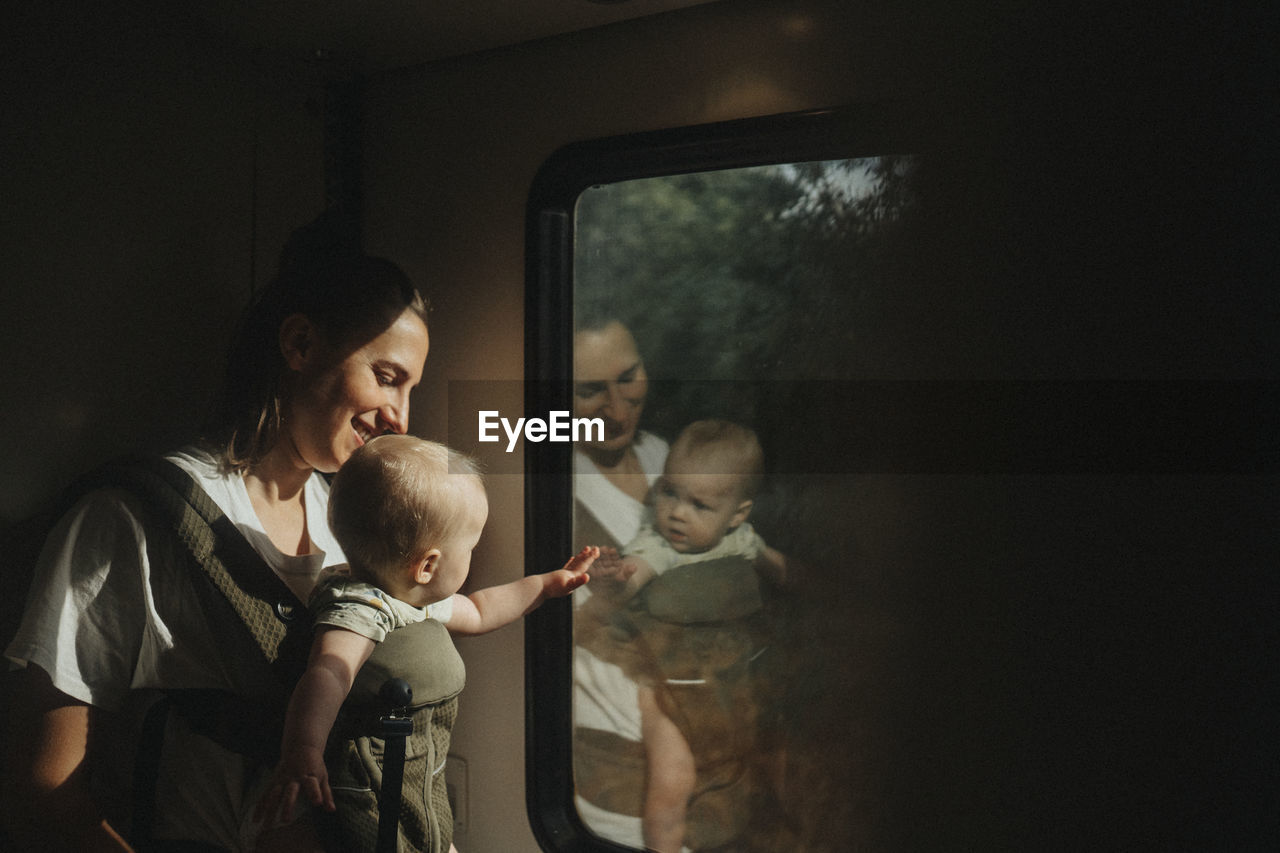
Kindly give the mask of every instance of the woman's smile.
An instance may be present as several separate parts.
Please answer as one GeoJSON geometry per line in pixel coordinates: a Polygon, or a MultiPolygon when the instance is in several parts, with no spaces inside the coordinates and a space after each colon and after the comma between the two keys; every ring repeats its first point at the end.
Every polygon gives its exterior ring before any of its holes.
{"type": "Polygon", "coordinates": [[[430,343],[427,328],[418,316],[407,309],[388,328],[336,362],[325,358],[328,353],[318,344],[314,349],[316,355],[300,362],[296,390],[285,417],[291,437],[306,466],[325,472],[335,472],[353,451],[386,432],[407,432],[410,390],[419,382],[430,343]]]}
{"type": "Polygon", "coordinates": [[[628,447],[635,437],[647,392],[647,375],[630,332],[620,322],[614,321],[597,330],[584,330],[576,333],[574,343],[574,368],[575,384],[574,417],[601,418],[604,422],[604,439],[588,444],[600,450],[618,451],[628,447]]]}
{"type": "Polygon", "coordinates": [[[604,417],[604,435],[606,441],[615,439],[624,436],[629,436],[634,432],[638,418],[635,418],[624,421],[619,421],[604,417]]]}
{"type": "Polygon", "coordinates": [[[370,427],[360,419],[360,416],[352,419],[352,426],[359,440],[360,447],[377,436],[382,432],[370,427]]]}

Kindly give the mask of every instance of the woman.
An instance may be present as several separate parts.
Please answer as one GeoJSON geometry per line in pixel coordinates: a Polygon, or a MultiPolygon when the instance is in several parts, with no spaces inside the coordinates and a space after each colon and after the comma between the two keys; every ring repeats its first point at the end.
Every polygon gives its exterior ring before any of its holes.
{"type": "Polygon", "coordinates": [[[648,490],[661,471],[669,447],[661,438],[638,429],[648,390],[647,375],[632,334],[619,320],[602,316],[579,318],[574,339],[574,417],[603,419],[604,440],[577,444],[574,456],[575,513],[574,536],[575,543],[622,547],[638,533],[648,490]]]}
{"type": "MultiPolygon", "coordinates": [[[[575,515],[574,546],[595,545],[620,547],[635,538],[644,517],[647,492],[661,473],[669,447],[664,440],[638,428],[649,386],[644,365],[630,330],[614,317],[587,314],[578,318],[574,341],[574,416],[604,420],[604,440],[577,445],[574,458],[575,515]]],[[[578,810],[587,826],[599,836],[638,848],[649,847],[645,815],[667,811],[670,805],[642,797],[646,787],[666,790],[668,786],[646,785],[646,773],[669,762],[651,762],[647,751],[675,733],[655,729],[673,725],[658,709],[652,688],[638,686],[617,663],[599,657],[591,638],[602,625],[594,617],[588,589],[582,589],[574,599],[578,610],[579,642],[574,657],[575,778],[578,810]]]]}
{"type": "MultiPolygon", "coordinates": [[[[176,535],[156,524],[150,510],[134,494],[100,489],[84,496],[52,530],[39,562],[24,621],[5,655],[20,665],[11,715],[3,807],[12,840],[32,849],[128,850],[126,836],[145,808],[151,836],[172,850],[240,850],[252,845],[252,826],[245,820],[269,767],[174,716],[164,725],[164,749],[150,743],[136,751],[141,716],[135,699],[157,691],[204,696],[255,696],[252,676],[238,658],[236,615],[210,597],[176,535]],[[132,756],[156,762],[155,802],[135,802],[120,793],[133,789],[132,756]]],[[[425,302],[402,272],[388,261],[369,257],[344,241],[344,222],[326,216],[294,235],[282,255],[279,272],[246,317],[231,350],[223,396],[207,440],[166,457],[201,487],[260,557],[250,570],[273,573],[303,602],[322,567],[346,561],[326,525],[328,486],[320,474],[336,471],[354,450],[376,434],[407,431],[410,391],[420,379],[428,349],[425,302]]]]}

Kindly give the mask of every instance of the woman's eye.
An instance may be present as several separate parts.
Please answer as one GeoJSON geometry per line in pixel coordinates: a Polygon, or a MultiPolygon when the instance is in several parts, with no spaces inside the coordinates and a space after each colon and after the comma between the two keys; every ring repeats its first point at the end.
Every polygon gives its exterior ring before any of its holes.
{"type": "Polygon", "coordinates": [[[394,377],[389,374],[378,372],[376,374],[378,384],[382,386],[389,386],[394,384],[394,377]]]}
{"type": "Polygon", "coordinates": [[[603,387],[596,385],[581,385],[575,387],[575,396],[579,399],[584,400],[588,400],[602,393],[603,387]]]}

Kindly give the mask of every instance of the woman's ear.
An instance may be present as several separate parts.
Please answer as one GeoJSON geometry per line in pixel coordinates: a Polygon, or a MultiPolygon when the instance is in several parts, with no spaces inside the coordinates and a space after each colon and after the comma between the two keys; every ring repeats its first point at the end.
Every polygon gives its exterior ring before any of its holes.
{"type": "Polygon", "coordinates": [[[287,317],[282,321],[279,332],[279,346],[286,365],[291,369],[297,371],[302,369],[308,358],[314,354],[318,340],[318,331],[309,318],[299,312],[287,317]]]}
{"type": "Polygon", "coordinates": [[[414,566],[413,581],[420,585],[426,585],[433,579],[441,554],[440,549],[431,549],[424,554],[414,566]]]}

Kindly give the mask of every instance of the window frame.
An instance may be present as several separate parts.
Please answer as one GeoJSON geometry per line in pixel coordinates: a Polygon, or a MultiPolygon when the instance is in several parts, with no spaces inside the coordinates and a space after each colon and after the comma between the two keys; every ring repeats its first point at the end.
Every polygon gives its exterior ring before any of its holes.
{"type": "MultiPolygon", "coordinates": [[[[920,151],[926,112],[917,105],[895,102],[806,111],[608,137],[568,144],[554,152],[540,167],[532,183],[526,210],[525,407],[527,415],[572,409],[573,266],[574,212],[579,195],[593,186],[630,180],[725,169],[920,151]]],[[[572,609],[569,599],[557,599],[545,604],[525,619],[525,678],[526,804],[531,827],[542,849],[562,853],[616,853],[632,849],[598,838],[583,825],[574,805],[572,749],[572,609]]],[[[545,442],[525,444],[525,570],[532,573],[563,561],[572,541],[571,446],[565,443],[545,442]]]]}

